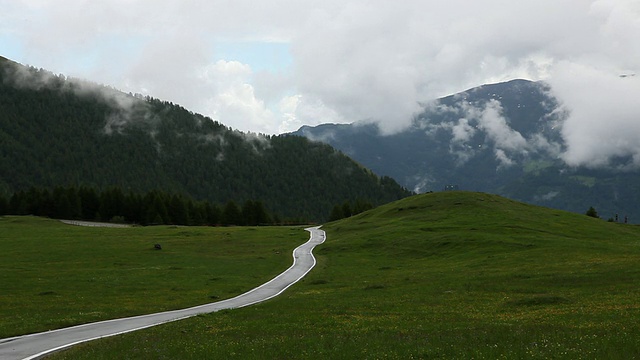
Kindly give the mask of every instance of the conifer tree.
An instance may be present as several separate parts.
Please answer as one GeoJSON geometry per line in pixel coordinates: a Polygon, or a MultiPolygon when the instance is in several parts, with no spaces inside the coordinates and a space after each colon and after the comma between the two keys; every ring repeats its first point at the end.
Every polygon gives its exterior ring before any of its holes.
{"type": "Polygon", "coordinates": [[[597,212],[593,206],[591,206],[587,211],[585,214],[588,216],[596,218],[599,218],[599,216],[597,212]]]}
{"type": "Polygon", "coordinates": [[[9,212],[9,204],[8,200],[4,196],[0,194],[0,216],[7,215],[9,212]]]}
{"type": "Polygon", "coordinates": [[[231,200],[227,202],[222,213],[222,225],[228,226],[233,225],[243,225],[242,213],[240,209],[235,202],[231,200]]]}
{"type": "Polygon", "coordinates": [[[171,197],[170,204],[171,205],[167,208],[172,224],[179,225],[188,225],[189,215],[187,205],[185,200],[180,196],[175,194],[171,197]]]}

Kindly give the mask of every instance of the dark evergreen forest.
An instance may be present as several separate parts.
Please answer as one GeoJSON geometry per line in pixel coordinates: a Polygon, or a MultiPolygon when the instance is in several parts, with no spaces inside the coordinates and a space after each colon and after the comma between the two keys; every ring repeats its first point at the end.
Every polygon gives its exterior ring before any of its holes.
{"type": "Polygon", "coordinates": [[[157,190],[150,191],[144,194],[138,194],[133,192],[125,193],[120,188],[111,188],[101,191],[84,186],[79,188],[73,187],[55,187],[51,192],[47,189],[30,188],[29,190],[16,192],[8,199],[0,195],[0,215],[33,215],[58,219],[95,221],[147,225],[173,225],[224,226],[236,225],[241,226],[304,224],[309,222],[305,219],[283,219],[277,215],[270,214],[261,201],[247,200],[241,206],[230,200],[223,206],[204,201],[195,201],[189,197],[157,190]]]}
{"type": "MultiPolygon", "coordinates": [[[[183,195],[199,202],[222,205],[230,202],[241,204],[259,199],[267,212],[289,218],[325,221],[336,204],[359,201],[377,205],[405,197],[411,194],[389,177],[379,177],[330,146],[291,135],[270,136],[236,131],[208,118],[169,102],[133,94],[126,94],[110,88],[20,65],[0,57],[0,194],[7,199],[15,193],[26,192],[31,188],[46,189],[52,194],[56,188],[90,188],[100,192],[115,188],[127,194],[142,194],[157,191],[183,195]]],[[[108,219],[108,215],[101,213],[100,217],[108,219]]]]}

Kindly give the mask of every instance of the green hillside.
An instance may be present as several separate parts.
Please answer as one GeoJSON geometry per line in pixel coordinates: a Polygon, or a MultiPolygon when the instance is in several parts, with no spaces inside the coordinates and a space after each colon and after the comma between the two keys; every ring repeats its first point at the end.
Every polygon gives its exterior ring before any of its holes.
{"type": "Polygon", "coordinates": [[[308,240],[308,233],[299,227],[250,227],[212,227],[154,226],[119,228],[103,228],[66,225],[59,221],[34,217],[0,216],[0,320],[0,338],[42,331],[102,320],[194,306],[233,297],[267,281],[291,266],[291,250],[308,240]],[[162,250],[155,250],[154,244],[161,244],[162,250]]]}
{"type": "Polygon", "coordinates": [[[324,221],[335,204],[359,200],[378,205],[410,195],[392,179],[379,177],[328,145],[312,142],[296,136],[271,136],[239,132],[207,117],[194,113],[175,104],[139,95],[126,94],[107,87],[24,66],[0,59],[0,197],[9,198],[12,193],[31,188],[79,187],[84,186],[101,190],[116,187],[125,192],[143,193],[158,190],[187,195],[196,200],[205,200],[218,204],[234,201],[240,205],[248,200],[262,201],[270,212],[289,218],[324,221]]]}
{"type": "Polygon", "coordinates": [[[55,355],[55,359],[155,358],[226,359],[294,358],[397,359],[423,358],[448,359],[586,358],[627,359],[638,358],[640,346],[640,267],[640,227],[611,223],[581,215],[523,204],[492,195],[464,192],[446,192],[414,196],[325,226],[327,241],[315,250],[319,263],[305,279],[274,300],[252,307],[216,313],[92,343],[55,355]]]}

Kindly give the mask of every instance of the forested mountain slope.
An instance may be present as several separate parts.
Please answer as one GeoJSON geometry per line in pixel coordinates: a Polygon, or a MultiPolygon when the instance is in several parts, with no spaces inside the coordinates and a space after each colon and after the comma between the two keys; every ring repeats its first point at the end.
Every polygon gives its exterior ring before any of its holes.
{"type": "Polygon", "coordinates": [[[232,199],[239,203],[249,199],[262,201],[270,210],[283,216],[321,221],[325,219],[335,204],[358,199],[376,204],[388,202],[410,194],[389,177],[380,178],[328,145],[312,142],[297,136],[268,136],[242,133],[174,104],[138,95],[125,94],[110,88],[23,66],[0,57],[0,193],[8,194],[34,186],[45,187],[80,185],[101,188],[117,187],[127,191],[145,191],[160,189],[188,195],[196,199],[222,203],[232,199]]]}
{"type": "Polygon", "coordinates": [[[389,135],[381,134],[376,124],[325,124],[314,127],[302,126],[295,134],[332,145],[378,174],[392,177],[404,186],[417,192],[438,191],[448,186],[459,189],[487,192],[534,204],[577,212],[584,212],[591,206],[595,207],[603,218],[614,218],[617,213],[621,222],[625,215],[637,224],[640,219],[640,172],[632,169],[621,170],[629,159],[620,158],[621,164],[599,169],[570,166],[561,160],[560,155],[565,148],[561,132],[565,114],[545,83],[522,80],[514,80],[508,82],[481,86],[437,100],[425,107],[424,111],[416,116],[410,127],[399,133],[389,135]]]}

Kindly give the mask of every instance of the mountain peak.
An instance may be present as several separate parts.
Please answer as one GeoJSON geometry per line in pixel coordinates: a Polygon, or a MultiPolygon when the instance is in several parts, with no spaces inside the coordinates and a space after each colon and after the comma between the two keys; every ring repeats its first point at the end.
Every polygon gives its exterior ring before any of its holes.
{"type": "Polygon", "coordinates": [[[559,110],[558,101],[551,94],[549,84],[522,79],[515,79],[506,82],[487,84],[439,99],[428,106],[416,116],[411,127],[402,132],[385,136],[377,132],[365,131],[354,125],[344,127],[323,126],[306,128],[300,135],[329,143],[380,175],[386,175],[395,179],[402,185],[417,192],[438,191],[455,184],[459,189],[492,193],[527,202],[583,213],[591,205],[608,214],[623,212],[640,217],[636,204],[640,201],[640,195],[631,189],[637,189],[636,183],[640,183],[640,176],[637,172],[621,175],[613,170],[594,170],[568,166],[559,159],[565,146],[561,131],[565,114],[559,110]]]}

